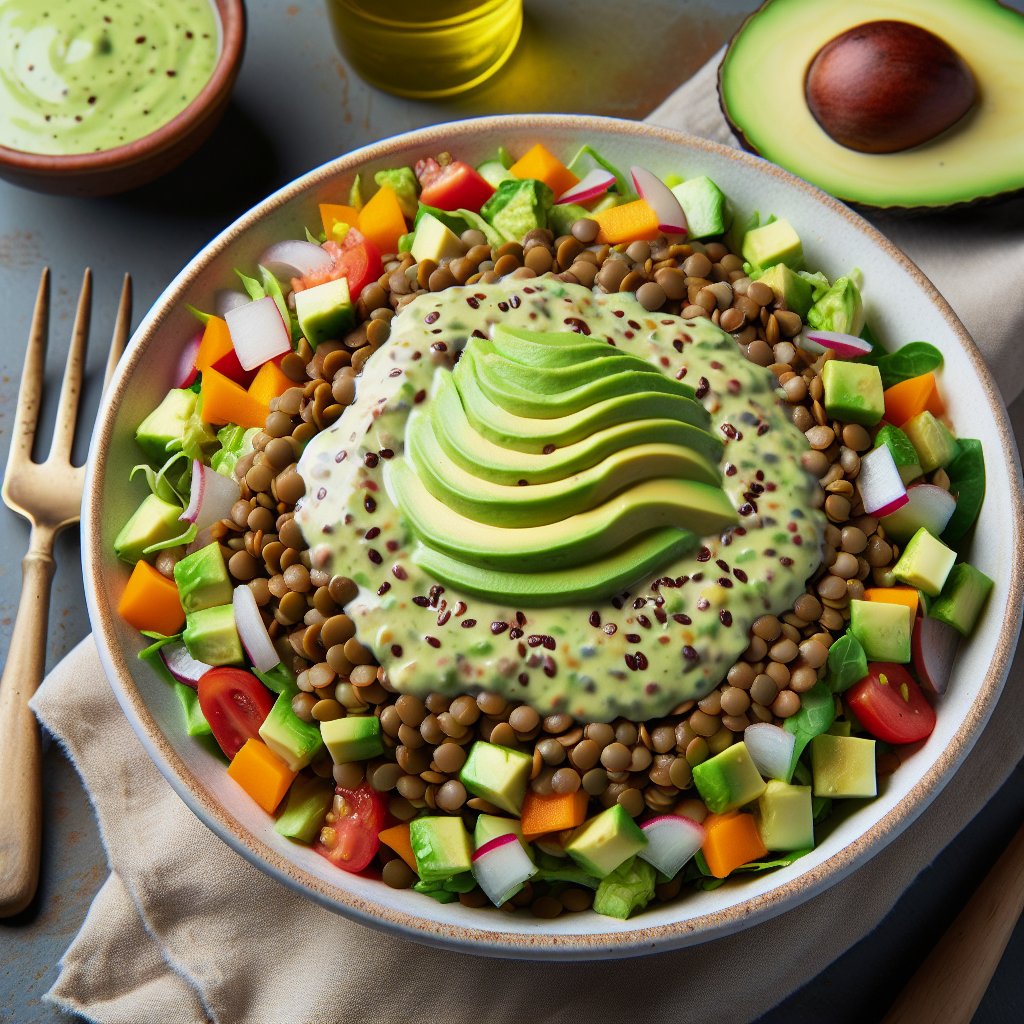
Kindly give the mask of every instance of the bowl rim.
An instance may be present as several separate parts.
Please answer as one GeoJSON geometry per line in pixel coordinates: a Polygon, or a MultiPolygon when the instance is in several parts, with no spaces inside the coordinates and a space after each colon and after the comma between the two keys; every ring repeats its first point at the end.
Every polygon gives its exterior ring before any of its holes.
{"type": "Polygon", "coordinates": [[[247,18],[244,0],[208,0],[221,27],[221,46],[212,72],[200,91],[178,114],[151,132],[118,146],[87,153],[67,154],[36,153],[0,145],[0,166],[7,166],[23,172],[47,177],[107,172],[143,162],[172,147],[206,118],[224,91],[230,89],[241,62],[245,46],[247,18]]]}
{"type": "Polygon", "coordinates": [[[100,568],[105,553],[99,532],[86,527],[100,516],[103,477],[111,442],[115,411],[145,353],[143,334],[150,338],[182,298],[195,274],[270,212],[318,184],[415,144],[427,151],[482,132],[513,128],[556,130],[650,137],[724,157],[808,193],[863,234],[904,268],[939,312],[966,353],[981,384],[1011,470],[1009,515],[1015,546],[1024,546],[1024,486],[1008,414],[994,379],[973,340],[946,301],[918,267],[860,215],[812,185],[754,155],[669,128],[615,118],[561,114],[491,115],[412,130],[368,145],[330,161],[287,184],[236,220],[199,252],[173,280],[138,327],[109,388],[91,440],[82,513],[82,549],[87,605],[102,665],[121,706],[150,757],[172,787],[198,818],[238,853],[272,877],[323,906],[360,923],[397,932],[419,941],[481,955],[567,960],[625,957],[652,953],[712,939],[775,916],[802,903],[840,881],[895,839],[930,803],[969,752],[991,714],[1005,681],[1019,634],[1024,603],[1024,573],[1010,578],[1006,611],[985,680],[960,729],[909,792],[879,820],[831,857],[767,892],[747,898],[725,908],[678,921],[621,932],[525,934],[433,921],[382,905],[326,883],[279,854],[243,828],[206,791],[159,730],[131,676],[125,654],[114,642],[116,611],[106,598],[100,568]]]}

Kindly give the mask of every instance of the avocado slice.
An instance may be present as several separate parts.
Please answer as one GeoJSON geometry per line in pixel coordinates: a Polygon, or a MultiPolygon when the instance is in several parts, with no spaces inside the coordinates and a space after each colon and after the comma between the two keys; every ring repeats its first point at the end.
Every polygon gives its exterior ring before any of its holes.
{"type": "Polygon", "coordinates": [[[274,826],[276,832],[286,837],[305,843],[312,843],[318,834],[333,800],[334,794],[334,781],[300,775],[295,780],[288,792],[284,807],[274,826]]]}
{"type": "Polygon", "coordinates": [[[812,305],[813,299],[813,286],[784,263],[777,263],[764,272],[758,280],[771,287],[777,301],[783,303],[785,307],[805,318],[812,305]]]}
{"type": "Polygon", "coordinates": [[[616,803],[579,827],[565,847],[567,854],[589,873],[600,879],[604,878],[647,845],[648,839],[622,806],[616,803]]]}
{"type": "Polygon", "coordinates": [[[154,494],[149,494],[118,533],[113,546],[117,557],[131,564],[138,562],[143,556],[144,550],[154,544],[169,540],[181,534],[184,528],[180,518],[183,511],[181,507],[168,502],[154,494]]]}
{"type": "Polygon", "coordinates": [[[195,411],[199,394],[188,389],[176,389],[169,390],[161,402],[139,425],[135,433],[136,440],[147,456],[158,464],[163,463],[170,453],[181,450],[188,421],[195,411]]]}
{"type": "Polygon", "coordinates": [[[429,816],[414,819],[410,824],[410,840],[419,876],[424,882],[446,879],[471,869],[472,849],[469,835],[460,817],[442,816],[429,816]]]}
{"type": "Polygon", "coordinates": [[[877,782],[875,766],[875,741],[867,738],[839,736],[826,733],[812,738],[810,745],[814,796],[829,798],[858,798],[873,797],[877,795],[877,782]]]}
{"type": "Polygon", "coordinates": [[[174,576],[183,610],[188,613],[218,605],[226,604],[232,601],[233,588],[219,543],[214,541],[175,563],[174,576]]]}
{"type": "Polygon", "coordinates": [[[684,181],[672,187],[671,191],[679,202],[685,214],[688,230],[687,235],[688,239],[699,239],[723,234],[728,227],[731,219],[730,213],[725,195],[713,180],[706,176],[699,176],[684,181]]]}
{"type": "Polygon", "coordinates": [[[869,660],[906,664],[911,660],[911,637],[914,613],[906,605],[875,601],[850,600],[851,617],[849,631],[860,644],[869,660]]]}
{"type": "Polygon", "coordinates": [[[352,715],[320,723],[321,737],[336,765],[369,759],[380,755],[384,750],[379,719],[371,715],[352,715]]]}
{"type": "Polygon", "coordinates": [[[810,786],[793,785],[777,780],[771,780],[754,806],[754,816],[763,842],[768,849],[774,851],[796,851],[814,847],[812,795],[810,786]]]}
{"type": "Polygon", "coordinates": [[[988,596],[994,585],[994,581],[969,563],[961,563],[954,566],[948,577],[941,593],[932,604],[928,612],[929,616],[947,624],[965,636],[969,636],[973,630],[988,596]]]}
{"type": "Polygon", "coordinates": [[[244,662],[243,652],[235,621],[233,605],[229,603],[198,610],[188,614],[182,637],[189,654],[198,661],[211,665],[240,665],[244,662]]]}
{"type": "Polygon", "coordinates": [[[469,792],[512,814],[519,814],[525,794],[527,784],[532,766],[532,757],[522,751],[482,741],[476,741],[471,747],[465,763],[459,773],[459,779],[469,792]]]}
{"type": "Polygon", "coordinates": [[[842,199],[865,206],[939,208],[1024,189],[1024,104],[1019,102],[1020,82],[1024,76],[1024,17],[1008,7],[986,0],[947,0],[939,6],[932,0],[901,0],[898,20],[917,25],[945,40],[963,59],[974,77],[980,99],[962,119],[931,141],[896,153],[860,153],[837,143],[821,128],[809,109],[805,93],[805,74],[814,57],[827,42],[866,20],[864,7],[841,0],[769,0],[745,22],[731,42],[718,72],[721,107],[744,146],[842,199]]]}
{"type": "Polygon", "coordinates": [[[739,741],[693,768],[693,782],[711,813],[723,813],[738,808],[759,798],[765,791],[766,785],[743,741],[739,741]]]}
{"type": "Polygon", "coordinates": [[[292,707],[292,696],[283,692],[278,697],[258,731],[266,745],[283,760],[291,770],[296,772],[307,766],[323,746],[319,723],[306,723],[296,715],[292,707]]]}
{"type": "Polygon", "coordinates": [[[939,596],[952,569],[956,558],[955,552],[929,533],[926,528],[920,527],[903,551],[893,570],[894,575],[898,580],[918,589],[929,596],[939,596]]]}

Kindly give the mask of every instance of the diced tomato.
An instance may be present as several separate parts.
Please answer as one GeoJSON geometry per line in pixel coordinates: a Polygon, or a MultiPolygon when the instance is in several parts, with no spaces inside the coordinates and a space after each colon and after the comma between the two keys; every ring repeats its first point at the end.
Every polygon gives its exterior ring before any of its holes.
{"type": "Polygon", "coordinates": [[[212,365],[215,370],[244,387],[248,387],[255,375],[255,371],[246,371],[241,365],[235,350],[233,348],[212,365]]]}
{"type": "Polygon", "coordinates": [[[414,172],[422,189],[431,184],[440,174],[442,170],[441,164],[435,158],[429,157],[418,160],[414,166],[414,172]]]}
{"type": "Polygon", "coordinates": [[[438,166],[436,171],[429,169],[425,177],[420,177],[422,188],[420,199],[423,204],[447,211],[463,209],[477,213],[495,190],[474,168],[462,161],[455,161],[445,166],[438,166]]]}
{"type": "Polygon", "coordinates": [[[386,807],[382,796],[365,782],[354,790],[336,787],[334,804],[329,812],[313,849],[338,867],[351,872],[362,872],[370,863],[381,845],[377,834],[385,827],[386,807]]]}
{"type": "Polygon", "coordinates": [[[294,290],[299,291],[342,277],[347,279],[351,299],[355,301],[364,287],[379,278],[384,271],[380,251],[355,228],[350,227],[341,243],[330,240],[324,242],[322,248],[331,256],[332,262],[328,267],[300,278],[294,278],[291,283],[294,290]]]}
{"type": "Polygon", "coordinates": [[[845,698],[867,732],[877,739],[894,744],[913,743],[924,739],[933,732],[937,716],[916,682],[904,666],[899,664],[871,662],[867,676],[846,692],[845,698]]]}
{"type": "Polygon", "coordinates": [[[197,689],[200,708],[209,725],[218,744],[229,759],[233,759],[247,739],[259,739],[259,729],[273,706],[274,697],[255,676],[244,670],[228,667],[215,667],[206,672],[199,680],[197,689]]]}

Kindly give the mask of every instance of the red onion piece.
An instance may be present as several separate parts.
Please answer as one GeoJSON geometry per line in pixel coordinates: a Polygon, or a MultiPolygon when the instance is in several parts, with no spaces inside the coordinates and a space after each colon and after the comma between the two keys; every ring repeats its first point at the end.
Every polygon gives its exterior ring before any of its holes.
{"type": "Polygon", "coordinates": [[[229,310],[225,316],[234,349],[243,370],[253,370],[270,360],[291,350],[290,332],[274,299],[268,296],[229,310]]]}
{"type": "Polygon", "coordinates": [[[251,589],[246,585],[241,585],[235,588],[233,595],[233,607],[236,627],[243,647],[254,668],[265,673],[280,663],[280,658],[268,633],[251,589]]]}
{"type": "Polygon", "coordinates": [[[198,374],[195,362],[200,346],[202,338],[202,331],[193,336],[183,347],[180,354],[178,366],[175,372],[176,387],[182,389],[189,388],[194,382],[198,374]]]}
{"type": "Polygon", "coordinates": [[[795,745],[795,735],[771,723],[757,722],[750,725],[744,730],[743,739],[751,758],[763,777],[785,781],[789,780],[793,753],[795,745]]]}
{"type": "Polygon", "coordinates": [[[562,194],[555,200],[555,204],[574,203],[582,203],[597,198],[607,192],[610,187],[615,183],[615,176],[601,168],[590,171],[575,185],[562,194]]]}
{"type": "Polygon", "coordinates": [[[227,477],[204,465],[198,460],[193,460],[189,505],[179,518],[182,521],[194,524],[201,533],[220,520],[228,517],[232,507],[240,496],[240,487],[235,479],[227,477]]]}
{"type": "Polygon", "coordinates": [[[674,877],[701,847],[706,837],[706,832],[702,824],[681,815],[663,814],[650,819],[641,827],[648,841],[647,846],[638,852],[638,856],[669,877],[674,877]]]}
{"type": "Polygon", "coordinates": [[[159,653],[166,667],[178,682],[196,689],[200,678],[212,667],[195,659],[189,653],[183,642],[174,642],[163,646],[159,653]]]}
{"type": "Polygon", "coordinates": [[[332,261],[331,257],[322,247],[308,241],[298,240],[285,240],[273,244],[266,249],[257,262],[279,277],[287,279],[294,277],[304,277],[316,271],[321,271],[329,268],[332,261]]]}
{"type": "Polygon", "coordinates": [[[960,639],[959,635],[954,628],[938,620],[921,615],[916,620],[911,644],[913,666],[923,687],[938,697],[943,695],[947,689],[960,639]]]}
{"type": "Polygon", "coordinates": [[[804,338],[824,349],[828,349],[841,358],[851,359],[870,354],[872,347],[869,343],[853,335],[837,332],[809,329],[804,332],[804,338]]]}
{"type": "Polygon", "coordinates": [[[630,171],[633,182],[639,196],[653,208],[659,220],[659,230],[667,234],[684,235],[689,231],[685,215],[680,204],[669,188],[652,172],[642,167],[632,166],[630,171]]]}

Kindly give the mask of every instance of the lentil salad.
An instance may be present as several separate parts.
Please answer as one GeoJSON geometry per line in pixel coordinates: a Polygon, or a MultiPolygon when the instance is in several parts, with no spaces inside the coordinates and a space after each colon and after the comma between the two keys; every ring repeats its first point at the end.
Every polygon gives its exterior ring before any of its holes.
{"type": "MultiPolygon", "coordinates": [[[[223,692],[254,699],[264,720],[281,700],[306,725],[374,719],[378,736],[365,756],[335,763],[321,742],[306,769],[274,775],[278,788],[268,796],[261,773],[238,757],[244,748],[260,750],[263,731],[239,726],[238,744],[221,742],[241,785],[272,810],[288,795],[279,824],[307,804],[321,809],[312,832],[304,820],[302,836],[341,866],[381,872],[384,882],[477,906],[489,902],[475,871],[460,862],[439,876],[422,852],[413,823],[444,817],[473,826],[479,854],[489,845],[480,820],[522,821],[533,864],[522,888],[500,902],[545,917],[590,906],[621,917],[650,899],[672,899],[685,884],[714,885],[721,874],[793,859],[802,850],[755,842],[771,831],[770,816],[746,813],[767,798],[760,793],[733,808],[716,793],[716,768],[729,750],[759,750],[745,732],[752,725],[799,726],[788,733],[809,753],[772,775],[762,750],[754,760],[768,784],[803,790],[816,818],[828,814],[828,799],[810,771],[822,734],[869,744],[884,731],[867,712],[853,719],[850,696],[870,679],[862,646],[863,671],[847,681],[860,643],[850,626],[851,604],[888,603],[867,592],[923,589],[892,585],[905,546],[865,506],[858,485],[862,462],[876,450],[877,426],[831,414],[823,368],[837,357],[808,338],[810,320],[788,307],[790,295],[769,285],[771,267],[755,266],[743,241],[759,224],[727,240],[721,231],[694,242],[675,235],[603,243],[602,211],[640,202],[618,184],[561,231],[540,225],[496,246],[479,224],[456,234],[462,255],[422,256],[396,236],[374,263],[369,217],[354,214],[354,225],[340,231],[327,210],[321,247],[335,262],[325,276],[314,271],[273,292],[268,279],[245,282],[253,302],[283,300],[290,348],[276,358],[276,395],[251,376],[273,377],[265,363],[236,372],[227,353],[194,357],[205,414],[227,399],[209,386],[223,375],[250,395],[267,396],[264,419],[246,423],[240,402],[217,436],[185,440],[183,460],[152,473],[155,495],[179,494],[179,513],[190,493],[180,471],[197,443],[200,464],[220,462],[238,482],[238,498],[197,537],[150,552],[139,561],[185,592],[180,564],[212,545],[225,564],[226,583],[213,607],[228,605],[239,585],[250,592],[280,663],[262,671],[263,696],[224,675],[241,669],[213,668],[223,692]],[[399,693],[345,610],[360,589],[353,576],[319,568],[295,520],[294,507],[308,489],[296,466],[300,452],[353,402],[365,361],[387,343],[392,317],[421,298],[466,284],[484,288],[549,273],[599,294],[635,294],[639,310],[703,320],[731,333],[748,359],[775,374],[789,416],[809,444],[800,461],[817,481],[824,513],[822,567],[789,606],[755,618],[746,648],[715,689],[648,718],[589,721],[489,692],[399,693]],[[705,826],[698,854],[674,872],[647,870],[642,848],[605,872],[572,844],[600,815],[602,807],[648,826],[667,813],[705,826]],[[313,343],[298,329],[291,306],[299,293],[329,283],[342,265],[353,294],[352,322],[338,335],[313,343]],[[480,776],[465,772],[477,744],[521,753],[528,781],[516,819],[495,794],[480,796],[480,776]],[[586,819],[561,818],[574,796],[586,819]],[[362,825],[354,848],[345,826],[353,820],[362,825]]],[[[954,466],[973,450],[964,442],[945,464],[908,477],[908,493],[925,486],[963,497],[971,474],[954,466]]],[[[219,742],[225,724],[204,697],[207,684],[180,688],[193,729],[211,725],[219,742]]],[[[891,651],[885,658],[869,652],[876,688],[892,683],[916,697],[917,684],[891,651]]],[[[204,664],[192,620],[210,608],[189,610],[185,652],[204,664]]],[[[175,629],[154,629],[163,633],[149,657],[182,648],[175,629]]],[[[870,774],[892,771],[898,755],[881,744],[870,774]]],[[[418,203],[437,211],[454,202],[422,190],[418,203]]],[[[200,351],[217,333],[230,316],[208,320],[200,351]]],[[[835,286],[817,281],[818,306],[835,286]]],[[[929,602],[941,609],[945,578],[929,602]]],[[[828,327],[859,331],[852,319],[828,327]]],[[[251,654],[223,664],[256,663],[251,654]]]]}

